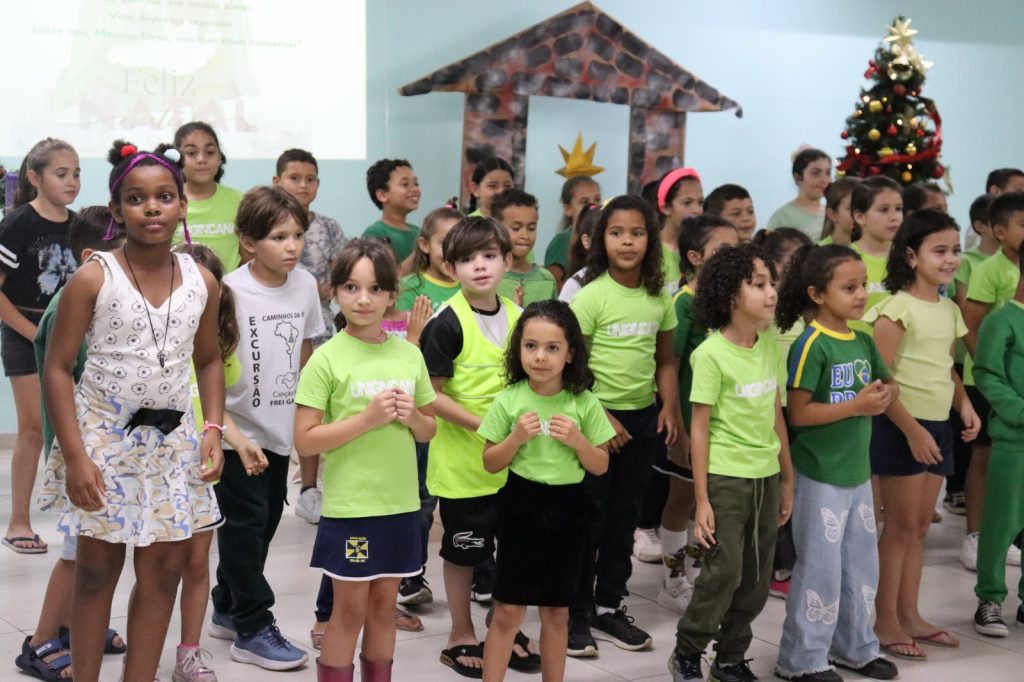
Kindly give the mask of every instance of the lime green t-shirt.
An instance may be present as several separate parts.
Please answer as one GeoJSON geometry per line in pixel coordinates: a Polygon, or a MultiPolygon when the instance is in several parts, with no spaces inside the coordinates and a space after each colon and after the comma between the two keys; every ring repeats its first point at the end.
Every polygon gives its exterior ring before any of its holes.
{"type": "Polygon", "coordinates": [[[554,277],[548,270],[534,264],[528,273],[522,273],[510,271],[505,272],[497,290],[499,294],[513,300],[515,299],[516,288],[521,285],[523,289],[522,308],[533,302],[548,300],[557,300],[558,296],[556,281],[554,277]]]}
{"type": "MultiPolygon", "coordinates": [[[[793,343],[789,353],[788,389],[810,391],[812,403],[838,404],[855,399],[864,387],[877,379],[886,380],[891,377],[871,336],[861,331],[836,332],[813,321],[793,343]]],[[[869,450],[872,426],[871,416],[846,418],[826,424],[794,428],[798,436],[791,445],[792,464],[802,474],[818,482],[845,487],[857,486],[869,480],[871,472],[869,450]]]]}
{"type": "MultiPolygon", "coordinates": [[[[198,429],[201,430],[205,420],[202,408],[194,363],[191,367],[190,382],[190,391],[195,421],[198,429]]],[[[225,379],[225,388],[233,385],[241,378],[242,370],[241,362],[234,353],[223,361],[223,367],[225,379]]]]}
{"type": "Polygon", "coordinates": [[[682,275],[680,267],[680,256],[678,251],[662,241],[662,270],[664,275],[666,291],[670,294],[674,294],[680,289],[680,282],[682,275]]]}
{"type": "Polygon", "coordinates": [[[621,410],[640,410],[654,403],[656,361],[655,356],[657,333],[674,330],[677,323],[671,297],[666,291],[651,296],[643,287],[631,288],[620,285],[606,271],[580,290],[569,304],[581,325],[582,332],[590,341],[590,366],[596,378],[595,393],[606,408],[621,410]]]}
{"type": "Polygon", "coordinates": [[[390,245],[395,254],[398,263],[402,262],[415,250],[420,231],[419,227],[407,222],[406,231],[388,225],[381,221],[377,221],[366,228],[361,236],[376,238],[384,241],[390,245]]]}
{"type": "MultiPolygon", "coordinates": [[[[779,352],[779,363],[777,377],[780,386],[785,386],[787,382],[788,371],[787,360],[791,346],[806,328],[804,321],[798,318],[792,327],[784,333],[780,331],[778,326],[774,321],[765,332],[776,341],[779,352]]],[[[780,394],[781,403],[784,408],[787,403],[786,391],[782,390],[780,394]]]]}
{"type": "Polygon", "coordinates": [[[401,279],[398,298],[396,302],[396,308],[403,311],[411,310],[416,298],[421,295],[427,296],[431,303],[432,309],[436,312],[438,308],[460,289],[460,284],[456,279],[449,282],[437,279],[424,272],[409,274],[401,279]]]}
{"type": "MultiPolygon", "coordinates": [[[[188,201],[187,220],[191,240],[209,247],[223,263],[225,275],[238,268],[241,262],[239,238],[235,230],[235,220],[242,193],[235,189],[218,184],[213,195],[205,200],[188,201]]],[[[174,236],[174,245],[184,242],[184,233],[180,224],[174,236]]]]}
{"type": "Polygon", "coordinates": [[[543,396],[533,392],[528,381],[523,380],[503,390],[495,399],[476,432],[491,443],[499,443],[511,434],[519,418],[527,412],[535,411],[541,423],[541,433],[534,437],[519,449],[508,468],[523,478],[550,485],[564,485],[582,482],[585,472],[575,451],[548,434],[551,416],[561,415],[572,419],[589,442],[595,445],[601,445],[611,440],[616,434],[597,398],[588,390],[577,395],[565,390],[553,396],[543,396]]]}
{"type": "Polygon", "coordinates": [[[959,309],[953,301],[942,296],[935,302],[922,300],[904,291],[900,291],[866,313],[865,320],[871,323],[883,316],[900,324],[905,330],[891,367],[892,374],[900,388],[899,399],[911,415],[918,419],[933,421],[946,421],[953,401],[954,385],[951,375],[953,360],[951,351],[954,341],[968,332],[959,309]]]}
{"type": "Polygon", "coordinates": [[[834,239],[832,235],[822,238],[816,243],[820,246],[830,245],[834,244],[834,239]]]}
{"type": "MultiPolygon", "coordinates": [[[[435,397],[423,358],[416,346],[392,336],[380,344],[366,343],[346,333],[340,333],[316,349],[300,375],[295,400],[297,404],[323,410],[323,423],[334,423],[361,413],[377,393],[396,388],[414,397],[415,405],[421,407],[434,401],[435,397]]],[[[322,515],[328,518],[348,518],[382,516],[419,510],[418,480],[414,438],[410,430],[395,420],[365,433],[347,443],[324,454],[324,492],[322,515]]]]}
{"type": "MultiPolygon", "coordinates": [[[[961,263],[954,277],[955,294],[962,294],[966,299],[970,279],[975,267],[990,256],[977,249],[971,249],[961,254],[961,263]]],[[[962,340],[958,340],[955,349],[955,361],[964,365],[962,381],[966,385],[974,385],[973,374],[973,361],[962,340]]]]}
{"type": "MultiPolygon", "coordinates": [[[[887,258],[866,254],[855,242],[850,247],[861,256],[867,271],[867,298],[865,310],[870,311],[875,305],[891,296],[884,283],[887,273],[887,258]]],[[[863,319],[849,321],[850,328],[872,334],[872,329],[866,314],[863,319]]]]}
{"type": "MultiPolygon", "coordinates": [[[[967,288],[966,297],[971,300],[990,305],[990,311],[999,308],[1014,297],[1019,279],[1019,269],[1001,249],[988,258],[981,254],[982,258],[969,267],[966,279],[960,279],[960,270],[956,275],[958,281],[966,283],[967,288]]],[[[964,361],[964,375],[963,380],[966,385],[975,385],[973,374],[973,359],[965,352],[964,361]]],[[[965,266],[963,260],[960,269],[965,266]]]]}
{"type": "Polygon", "coordinates": [[[679,358],[679,371],[678,375],[680,400],[685,427],[689,431],[692,410],[689,398],[692,382],[692,369],[690,363],[690,355],[708,336],[708,330],[697,323],[694,309],[695,299],[695,290],[686,284],[673,298],[673,302],[677,323],[674,333],[673,354],[679,358]]]}
{"type": "Polygon", "coordinates": [[[776,401],[778,394],[778,347],[772,338],[761,332],[752,348],[744,348],[731,343],[717,330],[694,351],[691,357],[693,380],[690,402],[710,406],[708,473],[743,478],[763,478],[779,473],[780,441],[775,431],[776,401]]]}
{"type": "Polygon", "coordinates": [[[572,228],[567,228],[557,232],[548,245],[545,252],[545,260],[544,264],[547,268],[553,265],[558,265],[562,267],[565,272],[569,267],[569,250],[572,234],[572,228]]]}

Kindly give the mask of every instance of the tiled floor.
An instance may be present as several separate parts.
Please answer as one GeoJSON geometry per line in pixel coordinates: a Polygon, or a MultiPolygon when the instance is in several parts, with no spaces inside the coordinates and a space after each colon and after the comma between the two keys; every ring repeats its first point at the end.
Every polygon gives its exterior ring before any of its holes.
{"type": "MultiPolygon", "coordinates": [[[[956,558],[964,520],[947,514],[943,523],[933,525],[926,544],[926,562],[921,601],[923,614],[938,626],[954,631],[963,642],[957,651],[928,647],[928,662],[899,662],[902,681],[1024,680],[1024,630],[1011,628],[1009,639],[993,640],[975,634],[970,623],[974,608],[973,575],[962,569],[956,558]]],[[[677,616],[655,604],[661,572],[658,566],[636,564],[627,605],[636,622],[653,634],[654,650],[632,654],[604,644],[597,659],[567,661],[567,681],[670,680],[665,664],[672,647],[677,616]]],[[[25,635],[32,631],[52,564],[59,554],[60,537],[54,530],[54,517],[36,512],[34,518],[35,528],[52,547],[49,555],[23,556],[0,547],[0,681],[31,679],[18,674],[13,664],[25,635]]],[[[318,577],[307,565],[316,529],[297,518],[288,508],[272,547],[266,573],[279,598],[275,613],[282,631],[300,645],[307,646],[318,577]]],[[[419,611],[426,627],[422,633],[399,633],[394,680],[454,682],[460,678],[437,661],[446,640],[448,621],[435,541],[428,573],[437,601],[419,611]]],[[[752,669],[764,679],[770,679],[784,616],[784,603],[772,598],[754,625],[755,640],[751,648],[752,669]]],[[[315,680],[313,665],[291,673],[274,673],[230,661],[227,642],[204,637],[203,644],[213,655],[219,681],[315,680]]],[[[112,626],[125,633],[127,601],[133,578],[128,564],[114,601],[112,626]]],[[[0,460],[0,528],[6,528],[10,502],[9,487],[10,451],[1,451],[0,460]]],[[[176,612],[162,661],[161,679],[170,680],[178,624],[176,612]]],[[[120,657],[107,656],[101,679],[116,682],[120,671],[120,657]]],[[[535,611],[531,610],[524,631],[536,637],[539,627],[535,611]]],[[[474,606],[479,635],[484,635],[484,609],[474,606]]],[[[1020,576],[1019,569],[1008,569],[1008,580],[1014,585],[1020,576]]],[[[1017,601],[1012,595],[1006,606],[1011,619],[1017,601]]],[[[541,679],[511,672],[508,679],[541,679]]],[[[210,563],[216,566],[216,546],[210,563]]]]}

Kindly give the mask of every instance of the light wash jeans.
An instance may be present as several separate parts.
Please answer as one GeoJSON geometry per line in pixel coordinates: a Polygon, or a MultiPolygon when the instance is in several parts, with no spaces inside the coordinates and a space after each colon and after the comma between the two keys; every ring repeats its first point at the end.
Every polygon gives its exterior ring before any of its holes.
{"type": "Polygon", "coordinates": [[[786,607],[787,612],[776,670],[788,676],[797,676],[831,669],[829,657],[854,668],[861,667],[879,656],[879,644],[871,626],[878,579],[877,538],[870,481],[855,487],[843,487],[817,482],[797,472],[792,527],[797,557],[786,607]]]}

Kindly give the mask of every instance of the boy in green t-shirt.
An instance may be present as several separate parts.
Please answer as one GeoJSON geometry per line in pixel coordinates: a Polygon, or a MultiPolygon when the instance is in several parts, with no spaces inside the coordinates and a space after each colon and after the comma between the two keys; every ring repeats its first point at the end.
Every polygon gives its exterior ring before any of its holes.
{"type": "Polygon", "coordinates": [[[391,247],[400,266],[400,277],[411,273],[420,229],[407,221],[408,215],[418,209],[421,194],[418,179],[409,162],[404,159],[380,159],[367,170],[367,189],[372,201],[382,212],[380,220],[367,227],[362,236],[376,238],[384,241],[391,247]]]}
{"type": "Polygon", "coordinates": [[[507,228],[512,244],[512,261],[498,288],[499,294],[515,301],[524,307],[536,301],[557,299],[557,284],[554,276],[548,270],[529,261],[528,257],[537,239],[538,203],[534,196],[516,188],[511,188],[493,198],[491,206],[492,216],[507,228]]]}
{"type": "MultiPolygon", "coordinates": [[[[1000,250],[976,266],[971,273],[964,310],[964,319],[968,331],[963,341],[971,358],[978,352],[978,332],[985,317],[992,310],[1000,307],[1014,296],[1019,280],[1020,247],[1024,237],[1024,192],[1007,192],[993,199],[989,212],[993,235],[1000,243],[1000,250]]],[[[965,497],[967,534],[961,546],[960,561],[969,571],[976,568],[980,524],[991,444],[987,431],[989,408],[984,396],[974,385],[973,377],[968,375],[965,388],[982,422],[982,428],[972,446],[972,455],[965,482],[965,497]]],[[[1020,565],[1020,548],[1011,547],[1006,560],[1013,565],[1020,565]]]]}
{"type": "MultiPolygon", "coordinates": [[[[34,671],[32,660],[34,652],[36,661],[49,665],[58,675],[71,664],[68,643],[60,640],[70,621],[69,609],[73,590],[77,542],[75,536],[65,535],[63,551],[52,570],[34,634],[26,638],[16,663],[21,670],[34,671]]],[[[115,233],[110,240],[103,239],[111,223],[111,211],[105,206],[91,206],[82,209],[75,215],[69,228],[69,245],[79,267],[96,251],[110,252],[120,248],[124,241],[124,224],[115,223],[115,233]]],[[[51,301],[39,322],[33,345],[37,366],[42,370],[61,295],[59,290],[51,301]]],[[[45,405],[45,395],[41,391],[42,408],[41,412],[44,447],[44,457],[48,457],[56,435],[45,405]]],[[[108,653],[123,649],[124,643],[120,636],[109,629],[106,647],[108,653]]],[[[83,341],[73,373],[77,383],[85,362],[86,345],[83,341]]]]}

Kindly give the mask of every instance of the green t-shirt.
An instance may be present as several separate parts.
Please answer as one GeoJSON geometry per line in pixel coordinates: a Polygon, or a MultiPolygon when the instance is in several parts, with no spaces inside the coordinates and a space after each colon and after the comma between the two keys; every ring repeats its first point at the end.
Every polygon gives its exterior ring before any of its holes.
{"type": "MultiPolygon", "coordinates": [[[[835,332],[813,320],[793,344],[789,352],[788,388],[810,391],[812,402],[834,404],[853,400],[864,387],[877,379],[888,380],[890,375],[871,336],[861,331],[835,332]]],[[[793,428],[798,435],[791,445],[792,464],[802,474],[818,482],[845,487],[857,486],[869,480],[871,472],[869,450],[872,425],[871,416],[847,418],[826,424],[793,428]]]]}
{"type": "Polygon", "coordinates": [[[967,299],[990,305],[994,308],[999,307],[1007,301],[1013,298],[1019,281],[1019,267],[1010,260],[1001,248],[997,253],[977,264],[973,269],[970,275],[967,294],[967,299]]]}
{"type": "MultiPolygon", "coordinates": [[[[860,255],[865,265],[867,273],[867,298],[865,310],[869,311],[877,304],[891,296],[883,283],[887,274],[887,258],[868,254],[861,250],[858,244],[854,243],[850,247],[860,255]]],[[[852,320],[848,323],[851,329],[858,330],[871,334],[872,330],[866,314],[862,320],[852,320]]]]}
{"type": "Polygon", "coordinates": [[[534,437],[519,449],[508,468],[523,478],[550,485],[564,485],[582,482],[585,472],[574,450],[549,435],[548,430],[551,417],[555,415],[566,416],[573,420],[590,443],[599,446],[611,440],[615,432],[597,398],[589,390],[576,395],[564,390],[554,396],[541,396],[531,389],[528,381],[523,380],[505,389],[497,395],[477,431],[480,436],[493,443],[500,443],[512,432],[519,417],[528,412],[536,411],[541,424],[541,433],[534,437]]]}
{"type": "Polygon", "coordinates": [[[812,240],[817,240],[821,238],[824,225],[824,214],[809,213],[790,202],[779,208],[769,219],[765,227],[766,230],[772,230],[781,227],[790,227],[798,229],[805,234],[812,240]]]}
{"type": "MultiPolygon", "coordinates": [[[[989,257],[978,249],[972,249],[961,253],[961,263],[954,277],[954,284],[957,294],[961,293],[966,297],[969,284],[974,268],[989,257]]],[[[973,360],[970,356],[962,340],[958,340],[955,349],[955,362],[964,364],[962,380],[965,385],[974,385],[973,372],[973,360]]]]}
{"type": "MultiPolygon", "coordinates": [[[[804,331],[806,326],[803,320],[798,318],[792,327],[783,334],[774,321],[765,332],[776,341],[779,352],[779,363],[777,377],[780,386],[785,386],[787,382],[787,360],[791,346],[804,331]]],[[[784,408],[787,404],[786,390],[780,391],[781,404],[784,408]]]]}
{"type": "Polygon", "coordinates": [[[697,323],[694,309],[695,291],[687,284],[672,298],[677,322],[674,334],[673,354],[679,358],[679,395],[685,427],[689,431],[692,410],[689,398],[692,384],[692,369],[690,363],[690,355],[708,336],[708,330],[697,323]]]}
{"type": "MultiPolygon", "coordinates": [[[[235,230],[235,220],[242,193],[235,189],[218,184],[213,195],[204,200],[188,201],[187,220],[189,232],[193,241],[209,247],[221,260],[226,274],[238,268],[241,262],[239,238],[235,230]]],[[[173,240],[176,245],[184,241],[184,234],[180,225],[173,240]]]]}
{"type": "Polygon", "coordinates": [[[692,353],[693,383],[690,402],[710,406],[708,473],[741,478],[763,478],[779,473],[780,441],[775,431],[776,401],[778,394],[778,346],[766,333],[759,333],[753,348],[743,348],[729,341],[717,330],[692,353]]]}
{"type": "Polygon", "coordinates": [[[655,356],[657,333],[674,330],[677,324],[671,297],[665,290],[653,297],[643,287],[629,288],[617,283],[606,271],[580,290],[569,304],[581,325],[582,332],[590,341],[590,367],[596,378],[595,393],[606,408],[621,410],[636,410],[645,408],[654,402],[656,360],[655,356]]]}
{"type": "MultiPolygon", "coordinates": [[[[59,300],[64,289],[60,289],[53,297],[44,312],[37,326],[37,331],[33,342],[33,346],[36,363],[40,377],[42,375],[46,353],[56,316],[59,300]]],[[[41,424],[44,443],[43,448],[44,458],[48,458],[51,448],[56,436],[53,424],[48,414],[45,403],[45,395],[42,389],[41,381],[40,394],[42,404],[41,417],[41,424]]],[[[77,384],[81,377],[82,370],[86,361],[87,344],[83,341],[80,347],[73,372],[74,382],[77,384]]]]}
{"type": "Polygon", "coordinates": [[[425,273],[413,273],[403,277],[400,283],[400,291],[396,303],[396,309],[404,311],[412,309],[415,299],[422,294],[426,296],[431,300],[432,309],[436,312],[439,307],[458,291],[460,286],[457,280],[446,282],[435,278],[425,273]]]}
{"type": "Polygon", "coordinates": [[[865,320],[871,323],[883,316],[902,325],[904,332],[891,367],[892,374],[900,389],[899,400],[912,416],[920,420],[943,421],[948,419],[954,393],[954,385],[951,375],[953,360],[951,351],[954,341],[968,332],[959,309],[953,301],[942,296],[935,302],[922,300],[904,291],[900,291],[866,313],[865,320]]]}
{"type": "Polygon", "coordinates": [[[514,300],[517,286],[521,285],[523,289],[522,308],[533,302],[548,300],[557,300],[558,296],[556,281],[554,277],[548,270],[534,264],[528,273],[522,273],[510,271],[505,272],[498,288],[498,293],[507,298],[514,300]]]}
{"type": "Polygon", "coordinates": [[[566,272],[569,267],[569,249],[571,241],[572,231],[571,227],[566,229],[558,231],[548,244],[545,253],[545,266],[560,265],[566,272]]]}
{"type": "Polygon", "coordinates": [[[822,238],[816,243],[820,246],[830,245],[834,244],[834,236],[830,235],[822,238]]]}
{"type": "Polygon", "coordinates": [[[417,240],[420,234],[419,227],[407,222],[407,230],[401,230],[386,224],[381,221],[377,221],[365,229],[362,236],[376,238],[384,241],[390,245],[395,254],[398,263],[403,262],[417,247],[417,240]]]}
{"type": "Polygon", "coordinates": [[[662,269],[665,281],[665,287],[668,292],[673,295],[680,289],[680,281],[682,276],[680,266],[680,256],[678,251],[662,241],[662,269]]]}
{"type": "MultiPolygon", "coordinates": [[[[416,346],[392,336],[380,344],[365,343],[342,331],[315,351],[300,375],[295,400],[297,404],[323,410],[323,423],[334,423],[361,413],[377,393],[397,387],[413,397],[418,408],[434,401],[435,397],[423,358],[416,346]]],[[[322,515],[328,518],[349,518],[383,516],[419,510],[418,480],[414,438],[410,429],[395,421],[368,431],[349,442],[324,454],[324,492],[322,515]]]]}

